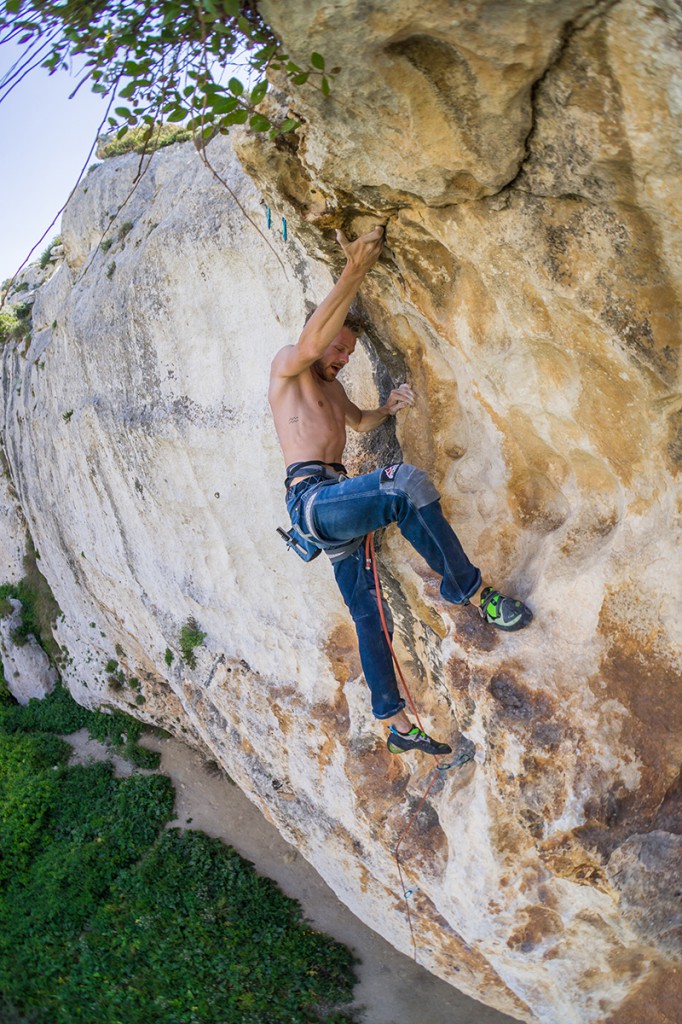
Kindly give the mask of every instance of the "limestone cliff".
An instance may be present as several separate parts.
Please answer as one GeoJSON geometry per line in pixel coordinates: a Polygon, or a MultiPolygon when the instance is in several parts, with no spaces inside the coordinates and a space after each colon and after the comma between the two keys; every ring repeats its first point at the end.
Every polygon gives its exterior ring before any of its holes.
{"type": "Polygon", "coordinates": [[[681,13],[673,2],[434,2],[419,8],[402,0],[261,4],[292,55],[317,50],[342,68],[330,99],[309,92],[276,98],[304,120],[298,135],[275,146],[243,136],[236,145],[246,176],[224,139],[209,145],[210,160],[262,232],[260,236],[188,144],[159,152],[129,199],[138,157],[111,159],[88,175],[64,215],[64,261],[36,291],[30,347],[9,343],[3,353],[4,444],[19,502],[63,615],[56,634],[69,655],[63,673],[76,698],[90,705],[120,706],[210,747],[229,772],[360,916],[409,953],[412,944],[393,855],[394,840],[423,792],[429,766],[415,758],[391,759],[371,718],[350,624],[324,558],[306,566],[285,551],[274,530],[284,522],[281,460],[265,402],[269,359],[296,336],[308,305],[321,300],[338,266],[331,227],[358,232],[379,218],[387,221],[387,251],[362,290],[367,333],[346,383],[361,405],[408,378],[420,399],[392,430],[350,444],[347,463],[356,470],[400,457],[429,469],[465,547],[487,575],[525,598],[537,614],[532,628],[517,635],[490,634],[471,610],[444,606],[428,570],[394,530],[381,543],[382,576],[397,622],[398,648],[426,724],[459,726],[477,745],[477,762],[436,785],[405,850],[419,959],[458,987],[519,1019],[554,1024],[679,1020],[680,878],[680,485],[682,411],[677,324],[682,281],[680,226],[681,13]],[[179,631],[193,617],[207,636],[192,669],[180,658],[179,631]],[[103,668],[114,657],[133,686],[103,668]],[[125,202],[112,231],[103,239],[110,215],[125,202]]]}

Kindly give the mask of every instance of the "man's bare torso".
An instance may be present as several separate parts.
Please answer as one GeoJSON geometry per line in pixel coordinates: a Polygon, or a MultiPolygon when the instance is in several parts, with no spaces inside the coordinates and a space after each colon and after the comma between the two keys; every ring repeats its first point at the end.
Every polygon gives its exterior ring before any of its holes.
{"type": "Polygon", "coordinates": [[[338,381],[323,381],[312,367],[294,377],[285,378],[272,374],[268,395],[278,436],[287,465],[300,461],[318,460],[329,463],[341,461],[346,441],[346,411],[348,400],[343,388],[338,381]]]}

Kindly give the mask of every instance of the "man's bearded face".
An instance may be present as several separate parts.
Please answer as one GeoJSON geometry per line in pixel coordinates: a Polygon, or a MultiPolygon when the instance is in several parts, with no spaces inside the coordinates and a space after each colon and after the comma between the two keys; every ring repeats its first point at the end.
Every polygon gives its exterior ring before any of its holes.
{"type": "Polygon", "coordinates": [[[355,348],[357,337],[348,327],[344,327],[325,350],[320,358],[314,365],[315,370],[322,379],[329,382],[335,380],[338,374],[346,365],[355,348]]]}

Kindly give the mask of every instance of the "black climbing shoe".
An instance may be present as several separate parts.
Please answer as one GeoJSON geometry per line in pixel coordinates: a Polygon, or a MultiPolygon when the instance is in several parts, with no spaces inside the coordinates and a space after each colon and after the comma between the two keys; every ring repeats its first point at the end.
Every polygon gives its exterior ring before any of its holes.
{"type": "Polygon", "coordinates": [[[521,601],[504,596],[490,586],[482,591],[479,612],[486,621],[505,631],[514,631],[522,629],[530,623],[533,617],[532,612],[521,601]]]}
{"type": "Polygon", "coordinates": [[[390,726],[390,732],[387,741],[387,746],[390,753],[395,754],[401,754],[412,749],[436,756],[452,753],[452,748],[447,744],[438,742],[430,737],[416,726],[412,726],[409,732],[405,734],[398,731],[394,726],[390,726]]]}

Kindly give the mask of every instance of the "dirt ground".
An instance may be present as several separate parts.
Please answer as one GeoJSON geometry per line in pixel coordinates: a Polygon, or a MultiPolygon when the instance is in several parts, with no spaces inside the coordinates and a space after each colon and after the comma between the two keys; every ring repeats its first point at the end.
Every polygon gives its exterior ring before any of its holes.
{"type": "MultiPolygon", "coordinates": [[[[355,1005],[364,1008],[363,1024],[516,1024],[513,1019],[467,997],[399,952],[352,914],[339,900],[314,869],[277,831],[239,789],[224,776],[208,771],[200,754],[177,740],[144,736],[144,745],[161,753],[161,771],[172,779],[176,792],[176,818],[168,827],[192,828],[221,839],[233,847],[261,873],[275,880],[286,894],[300,902],[306,919],[316,928],[325,932],[349,947],[361,963],[355,968],[359,979],[355,989],[355,1005]]],[[[74,761],[111,760],[118,774],[127,775],[135,769],[127,762],[113,755],[82,731],[66,738],[74,747],[74,761]]]]}

